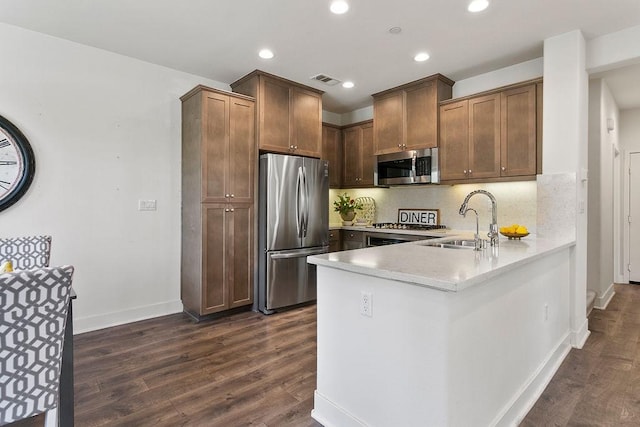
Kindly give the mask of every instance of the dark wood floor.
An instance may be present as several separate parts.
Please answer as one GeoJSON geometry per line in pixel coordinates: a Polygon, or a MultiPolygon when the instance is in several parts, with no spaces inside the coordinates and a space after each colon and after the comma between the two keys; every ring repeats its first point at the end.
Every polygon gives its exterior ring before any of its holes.
{"type": "Polygon", "coordinates": [[[640,285],[615,285],[616,293],[606,310],[593,310],[589,317],[589,328],[591,334],[582,350],[572,349],[541,397],[520,426],[527,427],[546,426],[640,426],[640,285]]]}
{"type": "MultiPolygon", "coordinates": [[[[316,335],[315,306],[304,308],[269,316],[248,312],[213,321],[194,324],[183,315],[173,315],[83,334],[75,335],[76,426],[270,426],[321,426],[311,418],[316,369],[316,335]]],[[[589,324],[591,334],[583,350],[572,350],[539,400],[521,426],[640,426],[640,286],[616,285],[616,294],[606,311],[593,310],[589,324]]]]}

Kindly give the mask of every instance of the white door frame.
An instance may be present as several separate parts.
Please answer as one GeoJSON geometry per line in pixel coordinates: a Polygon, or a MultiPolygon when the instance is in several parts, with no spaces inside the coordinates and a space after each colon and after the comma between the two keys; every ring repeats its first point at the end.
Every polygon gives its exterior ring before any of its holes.
{"type": "MultiPolygon", "coordinates": [[[[622,283],[629,283],[629,276],[630,278],[628,267],[630,260],[629,246],[630,244],[629,238],[630,228],[628,220],[630,213],[630,176],[629,172],[630,164],[630,156],[633,154],[640,155],[640,151],[632,151],[624,153],[624,168],[623,173],[624,187],[623,191],[624,205],[622,221],[623,227],[623,240],[622,245],[623,249],[623,256],[622,283]]],[[[636,218],[635,221],[639,221],[640,218],[636,218]]]]}

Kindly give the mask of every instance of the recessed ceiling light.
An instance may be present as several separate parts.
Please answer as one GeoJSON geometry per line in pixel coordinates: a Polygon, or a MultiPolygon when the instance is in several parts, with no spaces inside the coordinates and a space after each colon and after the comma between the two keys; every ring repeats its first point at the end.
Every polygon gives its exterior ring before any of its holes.
{"type": "Polygon", "coordinates": [[[274,53],[269,49],[263,49],[258,52],[259,56],[264,59],[270,59],[274,57],[274,53]]]}
{"type": "Polygon", "coordinates": [[[417,62],[423,62],[429,59],[430,58],[429,54],[425,52],[420,52],[422,53],[419,53],[414,56],[414,60],[417,62]]]}
{"type": "Polygon", "coordinates": [[[468,11],[474,13],[479,12],[484,10],[488,7],[489,3],[488,0],[473,0],[469,3],[468,7],[468,11]]]}
{"type": "Polygon", "coordinates": [[[355,86],[353,82],[349,81],[346,81],[342,83],[343,88],[348,88],[346,89],[353,88],[355,86]]]}
{"type": "Polygon", "coordinates": [[[346,13],[349,9],[349,7],[348,3],[344,0],[334,0],[330,5],[330,9],[332,13],[337,14],[342,14],[346,13]]]}

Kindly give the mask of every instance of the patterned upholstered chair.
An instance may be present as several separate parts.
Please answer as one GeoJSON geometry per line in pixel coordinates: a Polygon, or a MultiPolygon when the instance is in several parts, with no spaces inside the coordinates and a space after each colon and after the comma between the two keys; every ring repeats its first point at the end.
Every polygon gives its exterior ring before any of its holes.
{"type": "Polygon", "coordinates": [[[14,270],[24,270],[49,266],[50,253],[51,249],[51,236],[25,236],[27,237],[5,238],[0,238],[0,263],[11,260],[14,270]]]}
{"type": "Polygon", "coordinates": [[[64,335],[71,290],[73,266],[44,268],[0,274],[0,426],[46,412],[45,426],[58,426],[59,383],[64,335]]]}

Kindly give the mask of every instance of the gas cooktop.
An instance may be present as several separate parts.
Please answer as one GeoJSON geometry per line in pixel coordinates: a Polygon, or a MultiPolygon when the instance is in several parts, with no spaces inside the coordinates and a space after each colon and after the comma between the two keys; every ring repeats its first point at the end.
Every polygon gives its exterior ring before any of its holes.
{"type": "Polygon", "coordinates": [[[414,230],[420,230],[424,231],[442,229],[446,229],[446,225],[435,225],[413,224],[391,223],[372,223],[373,228],[382,229],[391,229],[414,230]]]}

